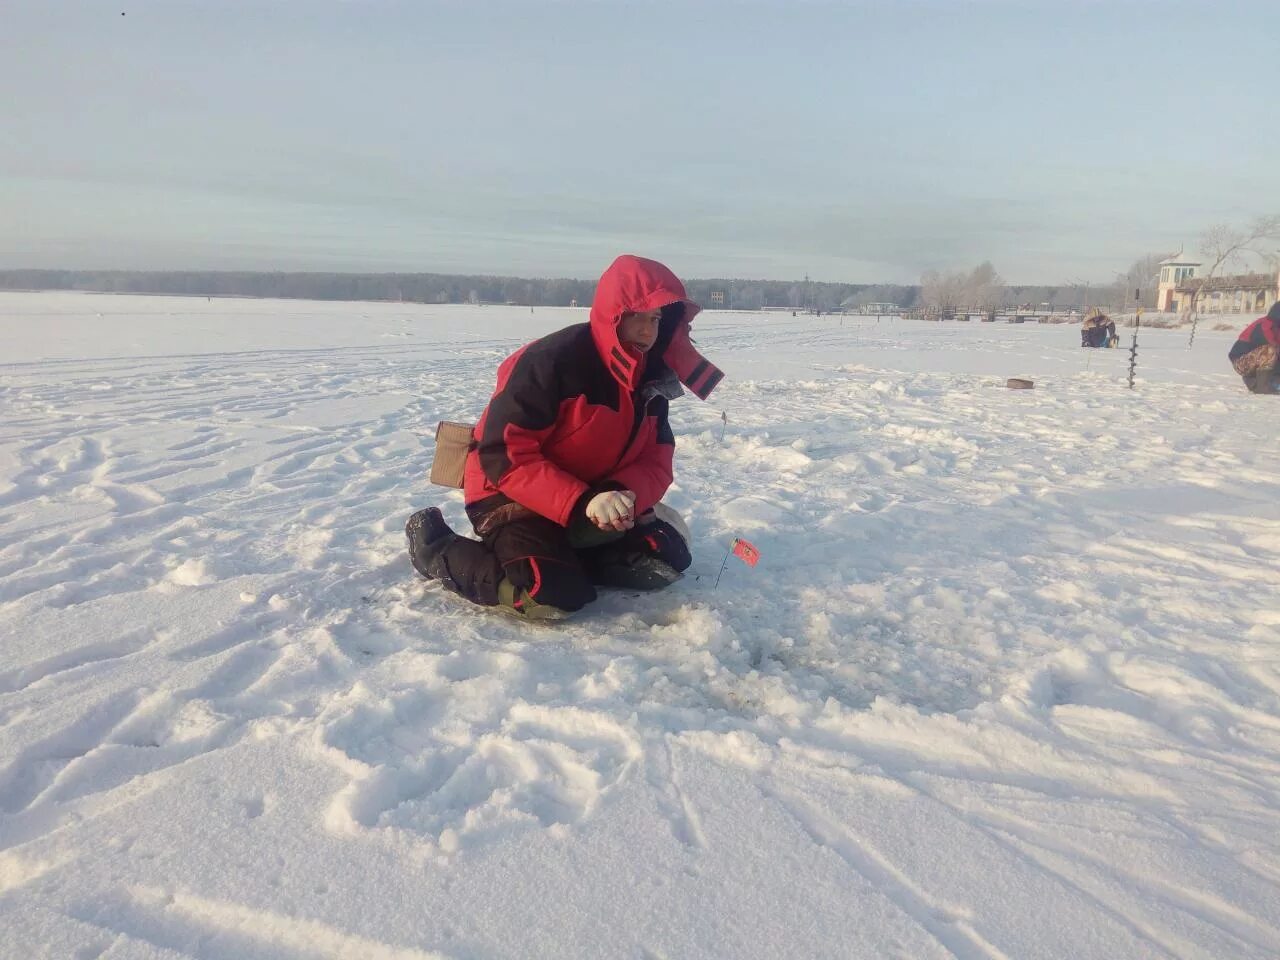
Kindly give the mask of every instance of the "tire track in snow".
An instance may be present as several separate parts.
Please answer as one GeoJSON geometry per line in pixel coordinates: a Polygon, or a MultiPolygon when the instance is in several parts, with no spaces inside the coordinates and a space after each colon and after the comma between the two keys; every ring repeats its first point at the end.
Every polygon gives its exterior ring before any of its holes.
{"type": "Polygon", "coordinates": [[[32,664],[0,673],[0,694],[20,691],[56,675],[103,662],[127,657],[155,643],[165,641],[167,634],[163,631],[141,630],[110,640],[88,643],[65,652],[32,664]]]}
{"type": "Polygon", "coordinates": [[[451,954],[392,944],[345,931],[326,922],[272,911],[247,904],[151,887],[135,887],[116,890],[96,899],[84,900],[68,911],[70,916],[114,934],[203,960],[316,960],[453,960],[451,954]]]}
{"type": "Polygon", "coordinates": [[[817,845],[830,850],[867,881],[872,888],[886,897],[924,929],[958,960],[1014,960],[975,930],[965,911],[937,902],[879,853],[865,840],[845,825],[818,810],[813,804],[771,784],[757,783],[761,793],[776,802],[817,845]]]}
{"type": "Polygon", "coordinates": [[[931,800],[959,821],[980,831],[1038,871],[1054,878],[1091,902],[1100,913],[1110,916],[1136,935],[1176,958],[1201,956],[1201,948],[1141,915],[1135,904],[1126,908],[1114,888],[1119,883],[1134,891],[1133,900],[1146,904],[1162,904],[1218,930],[1239,948],[1253,948],[1260,960],[1280,954],[1280,930],[1211,893],[1176,884],[1151,871],[1137,873],[1127,869],[1123,861],[1115,861],[1044,830],[1042,826],[1003,811],[978,811],[960,807],[940,795],[938,790],[911,785],[912,776],[903,783],[931,800]],[[1096,878],[1087,879],[1076,869],[1081,863],[1097,867],[1096,878]]]}
{"type": "Polygon", "coordinates": [[[132,713],[142,699],[142,694],[136,691],[126,691],[95,703],[59,731],[22,748],[8,766],[0,770],[0,810],[10,814],[20,813],[29,809],[67,767],[99,746],[106,735],[132,713]]]}
{"type": "Polygon", "coordinates": [[[671,732],[660,736],[649,737],[645,745],[645,771],[648,782],[654,789],[659,807],[671,825],[673,834],[685,846],[700,850],[707,849],[708,843],[700,818],[692,802],[680,785],[674,754],[671,747],[671,732]]]}

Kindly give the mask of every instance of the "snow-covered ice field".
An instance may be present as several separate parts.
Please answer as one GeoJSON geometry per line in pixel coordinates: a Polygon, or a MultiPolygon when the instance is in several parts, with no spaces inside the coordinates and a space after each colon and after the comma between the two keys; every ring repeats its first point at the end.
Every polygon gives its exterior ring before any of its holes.
{"type": "Polygon", "coordinates": [[[579,310],[0,293],[0,957],[121,960],[612,958],[1074,958],[1276,958],[1280,938],[1280,399],[1247,395],[1224,358],[1233,333],[1142,330],[1136,390],[1125,388],[1129,329],[1118,351],[1081,351],[1077,327],[708,313],[694,325],[701,350],[728,373],[711,402],[676,401],[677,482],[667,500],[690,520],[695,560],[688,577],[660,595],[611,594],[565,626],[532,628],[470,607],[415,577],[404,554],[404,518],[433,501],[465,530],[460,494],[427,485],[434,422],[478,415],[500,359],[526,340],[587,316],[579,310]],[[749,537],[764,557],[754,570],[733,561],[712,589],[729,539],[749,537]],[[1009,376],[1034,377],[1034,391],[1005,390],[1009,376]]]}

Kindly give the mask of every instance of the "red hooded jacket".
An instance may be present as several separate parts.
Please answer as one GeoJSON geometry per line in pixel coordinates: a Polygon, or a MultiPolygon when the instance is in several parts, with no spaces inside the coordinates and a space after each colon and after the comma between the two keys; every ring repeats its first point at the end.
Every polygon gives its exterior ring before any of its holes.
{"type": "Polygon", "coordinates": [[[666,266],[654,261],[624,254],[607,269],[597,285],[589,323],[570,326],[531,343],[509,357],[499,366],[496,390],[473,433],[475,443],[467,459],[463,484],[468,513],[474,523],[496,507],[515,502],[567,527],[583,494],[603,487],[635,491],[637,514],[659,502],[671,483],[674,440],[668,421],[668,398],[679,393],[677,378],[704,400],[724,375],[695,350],[689,337],[690,321],[701,309],[687,298],[684,286],[666,266]],[[617,326],[624,313],[664,308],[657,340],[647,354],[618,341],[617,326]]]}

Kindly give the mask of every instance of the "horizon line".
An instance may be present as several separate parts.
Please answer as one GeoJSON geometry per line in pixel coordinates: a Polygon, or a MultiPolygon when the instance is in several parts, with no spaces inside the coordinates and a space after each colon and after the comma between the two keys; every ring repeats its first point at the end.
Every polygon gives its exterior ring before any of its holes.
{"type": "MultiPolygon", "coordinates": [[[[167,268],[163,269],[68,267],[0,267],[0,276],[19,273],[72,273],[180,275],[186,274],[332,276],[389,277],[457,277],[533,281],[568,281],[582,283],[598,283],[599,279],[568,276],[538,276],[514,274],[391,270],[364,271],[348,270],[292,269],[167,268]]],[[[803,278],[781,278],[710,276],[692,276],[682,280],[684,284],[712,282],[815,284],[826,286],[889,287],[920,288],[920,280],[908,283],[888,281],[838,281],[803,278]]],[[[1060,289],[1100,288],[1115,285],[1119,280],[1067,283],[1019,282],[1003,281],[1003,287],[1015,289],[1038,287],[1060,289]]]]}

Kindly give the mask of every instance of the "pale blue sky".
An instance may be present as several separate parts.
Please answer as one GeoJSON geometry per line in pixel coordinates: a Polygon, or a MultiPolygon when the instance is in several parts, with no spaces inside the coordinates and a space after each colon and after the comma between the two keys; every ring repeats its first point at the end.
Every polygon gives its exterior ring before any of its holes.
{"type": "Polygon", "coordinates": [[[594,277],[618,251],[662,258],[683,275],[914,283],[924,268],[967,268],[986,258],[1011,282],[1106,281],[1144,252],[1193,244],[1204,227],[1280,211],[1280,1],[931,2],[486,2],[134,0],[9,0],[0,26],[0,267],[293,269],[494,273],[594,277]]]}

